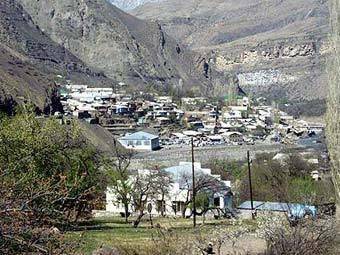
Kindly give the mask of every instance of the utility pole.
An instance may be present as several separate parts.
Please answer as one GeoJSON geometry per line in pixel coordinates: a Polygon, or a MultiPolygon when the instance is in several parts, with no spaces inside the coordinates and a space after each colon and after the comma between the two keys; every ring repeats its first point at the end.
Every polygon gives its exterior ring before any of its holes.
{"type": "Polygon", "coordinates": [[[193,219],[193,223],[194,229],[196,226],[196,203],[195,199],[196,195],[195,184],[195,169],[194,164],[195,160],[194,155],[194,140],[192,137],[191,141],[191,145],[192,163],[192,207],[193,219]]]}
{"type": "Polygon", "coordinates": [[[255,218],[254,206],[253,201],[253,192],[252,187],[251,170],[251,163],[250,156],[250,152],[248,149],[247,153],[248,169],[249,185],[250,196],[251,206],[252,219],[254,220],[255,218]]]}

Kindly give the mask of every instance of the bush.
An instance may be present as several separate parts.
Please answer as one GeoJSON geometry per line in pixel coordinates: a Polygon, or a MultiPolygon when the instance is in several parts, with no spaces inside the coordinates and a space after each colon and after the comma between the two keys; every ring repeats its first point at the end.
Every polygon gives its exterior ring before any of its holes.
{"type": "Polygon", "coordinates": [[[5,117],[1,119],[0,130],[0,182],[1,186],[0,195],[0,251],[4,254],[13,254],[33,252],[42,253],[52,253],[65,252],[65,247],[62,238],[61,231],[77,223],[80,219],[90,217],[97,195],[101,190],[98,184],[102,183],[101,178],[102,174],[98,170],[98,161],[96,153],[83,139],[76,125],[68,126],[62,126],[53,119],[37,119],[32,112],[25,110],[11,118],[5,117]]]}

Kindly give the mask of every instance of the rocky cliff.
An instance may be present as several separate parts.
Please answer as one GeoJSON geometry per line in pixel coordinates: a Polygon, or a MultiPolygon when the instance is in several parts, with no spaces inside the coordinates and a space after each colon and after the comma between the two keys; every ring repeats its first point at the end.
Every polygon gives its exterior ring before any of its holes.
{"type": "Polygon", "coordinates": [[[237,75],[241,84],[247,92],[260,96],[264,95],[279,102],[283,105],[291,105],[292,113],[307,113],[311,115],[318,115],[323,113],[325,109],[325,100],[327,93],[327,78],[325,72],[325,62],[329,49],[327,41],[327,35],[329,31],[329,16],[328,1],[324,0],[274,0],[270,1],[260,0],[190,0],[186,1],[176,0],[168,0],[157,3],[147,3],[131,11],[134,16],[149,20],[156,20],[161,23],[165,31],[202,56],[210,60],[211,67],[223,73],[237,75]]]}
{"type": "Polygon", "coordinates": [[[40,1],[28,0],[20,0],[27,12],[31,15],[34,22],[57,43],[63,46],[89,66],[99,69],[110,78],[139,87],[151,85],[166,91],[173,87],[182,89],[199,88],[211,88],[211,82],[205,75],[203,66],[196,56],[165,33],[162,26],[158,23],[140,20],[122,11],[104,0],[61,0],[57,1],[51,0],[40,1]]]}

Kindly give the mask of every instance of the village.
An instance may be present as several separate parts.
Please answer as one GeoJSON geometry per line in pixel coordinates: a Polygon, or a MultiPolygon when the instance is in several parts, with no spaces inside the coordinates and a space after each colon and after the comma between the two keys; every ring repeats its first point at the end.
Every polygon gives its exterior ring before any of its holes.
{"type": "MultiPolygon", "coordinates": [[[[203,184],[197,192],[209,190],[208,202],[211,216],[235,217],[235,205],[244,217],[250,217],[254,211],[269,210],[285,213],[290,213],[292,217],[302,217],[306,214],[316,215],[316,207],[311,205],[304,205],[304,202],[289,205],[285,203],[248,200],[237,206],[233,200],[234,184],[231,180],[223,179],[221,175],[213,173],[211,169],[202,166],[209,157],[209,149],[228,148],[232,151],[236,148],[244,148],[249,152],[251,146],[260,145],[268,146],[285,145],[295,145],[311,139],[312,143],[318,143],[325,126],[318,124],[311,124],[303,120],[296,119],[275,107],[266,105],[266,98],[250,98],[239,87],[234,96],[225,98],[223,102],[202,97],[186,97],[175,100],[172,96],[163,96],[144,92],[132,93],[127,93],[125,84],[121,83],[113,88],[92,88],[86,85],[75,85],[71,84],[61,87],[60,92],[61,99],[64,109],[64,114],[56,113],[56,117],[64,120],[70,118],[79,119],[91,125],[100,125],[112,134],[122,147],[128,150],[135,151],[135,158],[141,157],[144,165],[136,165],[138,175],[132,175],[125,181],[130,185],[134,185],[141,175],[146,179],[151,178],[153,183],[160,181],[163,185],[168,187],[167,194],[159,194],[148,197],[148,201],[142,202],[151,205],[148,209],[150,215],[179,215],[188,217],[192,216],[193,210],[190,206],[192,202],[192,171],[203,184]],[[164,172],[171,177],[171,182],[161,182],[154,169],[147,169],[143,166],[154,161],[162,162],[164,172]],[[191,146],[201,151],[199,161],[192,164],[190,160],[190,151],[191,146]],[[174,155],[174,160],[170,163],[165,159],[170,155],[174,155]],[[183,154],[189,157],[182,158],[183,154]]],[[[109,186],[106,195],[106,202],[105,211],[98,211],[99,215],[113,214],[123,216],[132,212],[138,213],[136,206],[131,203],[125,205],[121,200],[121,194],[109,186]]],[[[325,152],[316,155],[310,152],[299,152],[305,157],[308,164],[316,166],[326,157],[325,152]]],[[[329,177],[328,168],[321,170],[316,167],[311,169],[309,174],[315,181],[319,181],[322,177],[329,177]]],[[[289,155],[276,150],[272,159],[282,164],[289,159],[289,155]]],[[[251,152],[254,157],[255,153],[251,152]]]]}
{"type": "Polygon", "coordinates": [[[161,148],[175,146],[189,146],[192,137],[196,147],[204,147],[218,145],[252,145],[256,143],[272,143],[293,144],[304,138],[312,137],[321,133],[324,129],[323,125],[310,124],[305,121],[297,119],[279,110],[274,106],[267,106],[264,98],[251,99],[240,89],[232,98],[228,97],[222,102],[213,101],[203,97],[187,97],[179,99],[175,102],[171,96],[161,96],[144,92],[136,93],[126,93],[123,82],[120,84],[118,92],[112,88],[91,88],[86,85],[67,85],[61,89],[61,95],[65,116],[71,116],[93,124],[99,124],[108,130],[121,140],[124,147],[136,150],[157,150],[161,148]],[[157,137],[158,142],[149,143],[146,141],[142,143],[133,141],[144,135],[148,137],[157,137]]]}

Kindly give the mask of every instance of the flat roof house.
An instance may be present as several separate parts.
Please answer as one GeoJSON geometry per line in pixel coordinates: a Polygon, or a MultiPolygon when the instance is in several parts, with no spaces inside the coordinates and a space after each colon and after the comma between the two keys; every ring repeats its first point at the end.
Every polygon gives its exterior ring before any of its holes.
{"type": "MultiPolygon", "coordinates": [[[[165,196],[160,193],[150,197],[145,200],[146,205],[151,204],[151,214],[156,215],[180,216],[184,212],[182,212],[185,208],[185,216],[191,216],[191,209],[185,204],[189,196],[192,196],[192,162],[180,162],[179,165],[163,169],[170,176],[172,181],[169,185],[169,191],[165,196]]],[[[199,162],[194,162],[196,177],[204,175],[207,176],[212,177],[221,182],[221,185],[214,187],[207,187],[205,190],[209,196],[209,203],[211,207],[219,208],[222,211],[228,212],[232,210],[232,199],[233,195],[231,191],[230,181],[222,181],[220,175],[211,175],[211,169],[203,168],[199,162]]],[[[106,194],[106,211],[115,214],[120,214],[124,212],[124,207],[112,188],[108,187],[106,194]]],[[[149,170],[145,169],[143,170],[137,170],[139,174],[149,174],[150,172],[156,170],[149,170]]],[[[135,212],[136,210],[132,201],[129,207],[130,212],[135,212]]],[[[135,183],[132,175],[130,178],[131,183],[135,183]]]]}
{"type": "Polygon", "coordinates": [[[141,131],[132,134],[128,134],[118,140],[121,144],[124,147],[128,149],[139,150],[146,150],[150,151],[159,149],[160,145],[159,144],[159,137],[155,135],[145,132],[141,131]]]}

